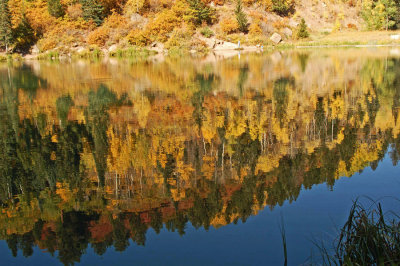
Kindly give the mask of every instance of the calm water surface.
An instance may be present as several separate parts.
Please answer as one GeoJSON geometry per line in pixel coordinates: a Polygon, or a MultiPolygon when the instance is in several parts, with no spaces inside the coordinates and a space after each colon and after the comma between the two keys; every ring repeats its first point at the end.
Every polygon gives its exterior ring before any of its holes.
{"type": "Polygon", "coordinates": [[[31,62],[0,65],[0,224],[0,262],[9,265],[54,265],[58,264],[115,265],[282,265],[284,260],[282,242],[279,227],[283,218],[287,236],[289,265],[318,262],[319,253],[313,242],[333,243],[338,229],[344,224],[353,201],[359,197],[366,203],[372,204],[366,197],[381,201],[385,209],[399,212],[400,170],[397,165],[400,158],[400,62],[398,49],[365,49],[298,51],[235,55],[229,58],[171,59],[144,62],[119,60],[58,62],[31,62]]]}

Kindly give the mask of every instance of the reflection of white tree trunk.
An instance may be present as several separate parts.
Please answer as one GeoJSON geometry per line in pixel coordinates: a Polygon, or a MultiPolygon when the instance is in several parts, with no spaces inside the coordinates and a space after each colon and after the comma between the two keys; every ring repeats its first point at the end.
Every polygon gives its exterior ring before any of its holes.
{"type": "Polygon", "coordinates": [[[221,155],[222,159],[221,157],[222,168],[222,172],[221,174],[223,179],[224,177],[224,148],[225,146],[223,141],[222,148],[222,157],[221,155]]]}
{"type": "Polygon", "coordinates": [[[115,173],[115,192],[117,198],[118,196],[118,180],[117,182],[118,177],[117,170],[115,173]]]}
{"type": "Polygon", "coordinates": [[[141,193],[142,198],[143,196],[143,187],[142,183],[143,173],[143,167],[141,167],[141,175],[140,179],[141,193]]]}

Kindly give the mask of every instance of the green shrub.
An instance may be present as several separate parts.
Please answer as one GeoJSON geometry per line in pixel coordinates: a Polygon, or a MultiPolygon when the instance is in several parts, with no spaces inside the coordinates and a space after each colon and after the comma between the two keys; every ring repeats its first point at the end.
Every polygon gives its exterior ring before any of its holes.
{"type": "Polygon", "coordinates": [[[48,10],[51,16],[58,18],[64,16],[65,12],[65,11],[62,5],[60,0],[48,0],[48,10]]]}
{"type": "Polygon", "coordinates": [[[295,2],[292,0],[272,0],[272,11],[281,16],[287,16],[290,14],[294,13],[295,7],[295,2]]]}
{"type": "Polygon", "coordinates": [[[207,38],[209,38],[213,36],[214,36],[214,32],[208,27],[205,27],[201,29],[200,32],[201,34],[207,38]]]}

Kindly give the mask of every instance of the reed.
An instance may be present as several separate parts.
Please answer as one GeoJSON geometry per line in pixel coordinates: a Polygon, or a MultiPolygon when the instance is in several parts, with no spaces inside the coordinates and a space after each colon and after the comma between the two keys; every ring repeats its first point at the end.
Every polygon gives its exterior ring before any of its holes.
{"type": "Polygon", "coordinates": [[[370,207],[367,208],[357,200],[354,203],[349,213],[348,219],[340,231],[340,235],[335,242],[333,254],[322,244],[318,246],[322,256],[322,263],[325,265],[398,265],[400,262],[400,223],[399,218],[395,213],[391,212],[385,214],[380,203],[375,203],[370,207]]]}

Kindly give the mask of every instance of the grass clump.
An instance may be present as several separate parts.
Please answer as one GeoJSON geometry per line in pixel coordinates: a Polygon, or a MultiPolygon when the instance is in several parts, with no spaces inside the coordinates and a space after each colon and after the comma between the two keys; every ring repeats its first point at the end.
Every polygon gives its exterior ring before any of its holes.
{"type": "Polygon", "coordinates": [[[335,246],[335,251],[333,256],[323,249],[323,256],[324,264],[335,265],[398,265],[400,262],[400,223],[398,217],[393,214],[390,219],[384,214],[380,203],[376,204],[376,208],[366,208],[356,201],[351,208],[347,221],[341,230],[338,240],[335,246]]]}
{"type": "Polygon", "coordinates": [[[200,32],[204,37],[209,38],[213,36],[214,36],[214,32],[208,27],[207,26],[203,28],[200,31],[200,32]]]}
{"type": "Polygon", "coordinates": [[[84,50],[80,52],[74,53],[73,52],[72,57],[77,58],[87,59],[96,60],[101,58],[102,56],[103,58],[103,52],[97,47],[91,47],[89,48],[84,50]]]}
{"type": "Polygon", "coordinates": [[[124,49],[118,49],[115,51],[109,53],[110,58],[111,57],[124,58],[144,58],[149,56],[155,54],[155,52],[144,48],[135,46],[131,46],[124,49]]]}

